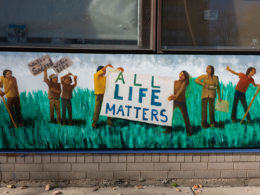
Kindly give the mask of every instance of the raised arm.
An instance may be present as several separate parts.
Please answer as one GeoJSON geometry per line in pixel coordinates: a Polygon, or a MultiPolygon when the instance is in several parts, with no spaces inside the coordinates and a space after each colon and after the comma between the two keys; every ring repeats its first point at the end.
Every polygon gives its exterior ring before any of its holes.
{"type": "Polygon", "coordinates": [[[238,73],[231,69],[230,68],[228,65],[226,68],[227,72],[228,71],[235,75],[238,75],[238,73]]]}
{"type": "Polygon", "coordinates": [[[124,72],[124,68],[120,67],[119,67],[116,69],[120,71],[123,72],[124,72]]]}
{"type": "Polygon", "coordinates": [[[63,81],[65,77],[72,75],[72,73],[69,73],[61,77],[61,81],[63,81]]]}
{"type": "Polygon", "coordinates": [[[47,69],[45,69],[44,72],[44,82],[47,83],[48,86],[50,83],[49,78],[48,80],[47,69]]]}
{"type": "Polygon", "coordinates": [[[75,74],[74,76],[73,79],[74,77],[74,82],[73,87],[74,89],[77,85],[77,76],[75,74]]]}
{"type": "Polygon", "coordinates": [[[107,71],[105,70],[109,67],[112,68],[114,67],[110,64],[106,64],[108,65],[104,66],[102,70],[105,71],[107,71]]]}

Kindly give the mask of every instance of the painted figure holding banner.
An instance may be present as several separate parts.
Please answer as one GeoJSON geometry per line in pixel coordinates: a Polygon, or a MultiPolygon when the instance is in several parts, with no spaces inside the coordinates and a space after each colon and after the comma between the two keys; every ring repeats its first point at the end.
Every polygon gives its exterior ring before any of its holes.
{"type": "Polygon", "coordinates": [[[62,107],[62,123],[64,124],[66,120],[66,111],[68,110],[69,120],[68,122],[70,126],[72,123],[72,108],[71,101],[73,89],[77,86],[77,77],[76,75],[72,76],[74,77],[74,84],[70,84],[72,83],[72,81],[71,77],[72,73],[69,73],[61,77],[62,91],[61,99],[62,107]]]}
{"type": "Polygon", "coordinates": [[[202,114],[202,120],[201,125],[202,123],[202,128],[208,128],[209,126],[207,122],[207,109],[209,103],[210,126],[211,127],[215,127],[215,105],[216,91],[217,91],[219,99],[217,100],[222,101],[220,93],[219,81],[218,76],[215,76],[214,73],[215,71],[213,66],[212,65],[208,65],[206,69],[206,74],[200,76],[194,81],[198,84],[202,86],[203,86],[201,98],[202,98],[202,111],[201,116],[202,114]]]}
{"type": "Polygon", "coordinates": [[[192,135],[192,128],[190,122],[188,113],[187,109],[186,98],[186,89],[189,84],[189,75],[187,71],[181,71],[179,75],[179,80],[175,80],[174,83],[174,95],[169,96],[168,99],[169,101],[174,100],[174,105],[173,109],[179,108],[181,112],[185,123],[187,135],[190,136],[192,135]]]}
{"type": "Polygon", "coordinates": [[[10,117],[12,121],[14,117],[15,122],[18,123],[19,126],[23,126],[21,110],[20,100],[17,82],[15,77],[12,76],[12,71],[7,69],[3,71],[3,76],[0,77],[0,88],[4,88],[4,93],[1,89],[0,92],[0,96],[2,96],[2,98],[5,94],[7,98],[7,103],[8,107],[7,108],[10,112],[10,117]]]}
{"type": "MultiPolygon", "coordinates": [[[[97,128],[96,124],[99,118],[100,112],[102,105],[103,100],[106,86],[106,71],[108,67],[112,68],[114,67],[110,64],[105,65],[107,66],[98,66],[96,73],[94,75],[94,84],[95,102],[95,106],[93,118],[92,128],[97,128]]],[[[112,126],[114,126],[112,120],[112,118],[108,117],[107,118],[107,125],[112,126]]],[[[122,72],[125,70],[122,67],[116,68],[122,72]]]]}
{"type": "MultiPolygon", "coordinates": [[[[231,118],[232,122],[235,123],[237,119],[236,120],[238,102],[240,100],[245,112],[247,112],[248,107],[247,106],[246,98],[245,94],[250,84],[252,84],[256,87],[260,87],[260,84],[256,84],[254,81],[253,77],[256,73],[256,69],[253,67],[249,67],[246,72],[246,74],[242,73],[238,73],[231,69],[230,68],[228,65],[225,69],[235,75],[237,75],[240,79],[237,84],[235,90],[235,92],[233,104],[231,118]]],[[[247,118],[247,122],[249,123],[251,122],[251,118],[249,113],[248,111],[247,118]]]]}
{"type": "Polygon", "coordinates": [[[58,76],[55,74],[50,75],[48,80],[47,69],[45,69],[44,72],[44,81],[48,86],[49,87],[48,94],[48,98],[50,102],[50,122],[54,123],[55,122],[54,117],[54,108],[56,109],[57,119],[57,123],[60,124],[61,124],[60,107],[60,102],[61,86],[59,82],[58,84],[58,76]]]}

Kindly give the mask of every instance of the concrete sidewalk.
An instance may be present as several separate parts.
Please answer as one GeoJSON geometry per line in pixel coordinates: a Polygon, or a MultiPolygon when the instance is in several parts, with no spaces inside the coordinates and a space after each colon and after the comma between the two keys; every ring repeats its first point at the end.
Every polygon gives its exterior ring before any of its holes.
{"type": "Polygon", "coordinates": [[[54,192],[60,192],[60,194],[69,195],[195,195],[193,194],[200,195],[246,195],[256,195],[260,194],[260,187],[221,187],[203,188],[198,191],[193,192],[191,188],[187,187],[180,187],[176,188],[168,187],[144,186],[143,189],[139,189],[136,187],[108,187],[96,189],[94,188],[73,187],[63,188],[56,188],[49,191],[45,191],[43,187],[29,187],[25,189],[21,189],[20,187],[11,189],[4,187],[0,188],[0,194],[7,195],[7,194],[22,195],[54,195],[54,192]]]}

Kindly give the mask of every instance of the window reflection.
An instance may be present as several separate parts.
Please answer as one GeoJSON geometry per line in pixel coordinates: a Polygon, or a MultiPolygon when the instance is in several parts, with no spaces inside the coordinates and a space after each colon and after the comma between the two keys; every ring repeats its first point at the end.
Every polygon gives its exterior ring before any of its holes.
{"type": "Polygon", "coordinates": [[[229,49],[233,50],[240,49],[259,49],[260,43],[260,26],[258,20],[260,16],[259,7],[260,9],[260,1],[254,0],[173,0],[162,0],[162,7],[161,29],[162,33],[161,38],[162,49],[181,49],[185,48],[210,49],[229,49]]]}
{"type": "MultiPolygon", "coordinates": [[[[140,21],[143,11],[148,9],[150,14],[148,19],[150,19],[151,13],[150,7],[144,7],[143,0],[111,0],[107,1],[101,0],[39,0],[0,0],[0,45],[23,45],[56,46],[75,47],[89,47],[100,48],[104,47],[113,48],[113,46],[119,46],[129,48],[137,48],[145,44],[140,42],[140,33],[145,24],[140,21]]],[[[147,23],[150,32],[150,23],[147,23]]],[[[152,0],[146,0],[147,3],[152,0]]]]}

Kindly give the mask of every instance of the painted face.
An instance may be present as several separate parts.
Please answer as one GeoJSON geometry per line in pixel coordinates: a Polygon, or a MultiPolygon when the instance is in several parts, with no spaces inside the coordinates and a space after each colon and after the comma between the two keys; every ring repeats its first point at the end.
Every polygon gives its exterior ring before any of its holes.
{"type": "Polygon", "coordinates": [[[71,84],[71,79],[68,77],[66,77],[64,81],[66,84],[71,84]]]}
{"type": "Polygon", "coordinates": [[[181,81],[185,80],[185,76],[183,72],[182,71],[179,75],[179,80],[183,80],[181,81]]]}
{"type": "Polygon", "coordinates": [[[212,68],[209,66],[207,66],[206,72],[207,74],[211,74],[212,72],[212,68]]]}
{"type": "Polygon", "coordinates": [[[252,77],[256,74],[256,70],[254,69],[252,69],[249,74],[249,75],[247,76],[252,77]]]}
{"type": "Polygon", "coordinates": [[[5,75],[6,78],[8,79],[12,78],[12,72],[8,71],[5,75]]]}
{"type": "Polygon", "coordinates": [[[54,83],[58,83],[58,78],[56,77],[52,79],[53,84],[54,83]]]}

